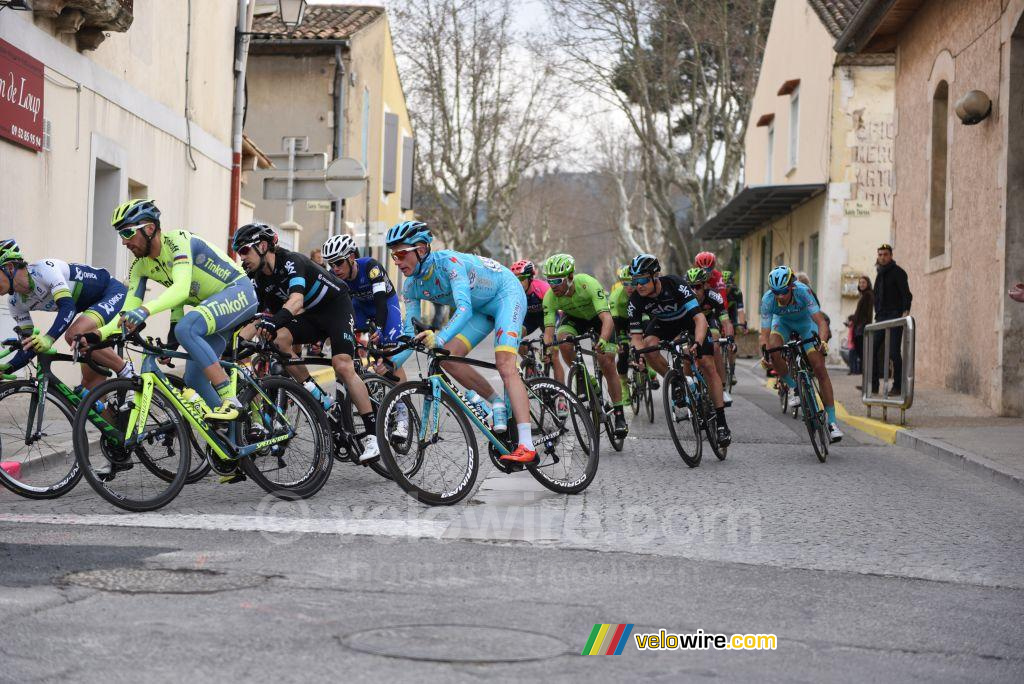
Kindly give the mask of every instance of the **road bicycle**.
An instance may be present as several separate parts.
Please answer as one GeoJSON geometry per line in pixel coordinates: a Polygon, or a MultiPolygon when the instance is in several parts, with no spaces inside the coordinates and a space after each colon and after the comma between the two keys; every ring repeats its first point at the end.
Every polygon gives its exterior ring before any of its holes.
{"type": "MultiPolygon", "coordinates": [[[[567,343],[573,346],[574,359],[570,365],[566,383],[588,411],[595,426],[604,426],[605,431],[611,445],[616,451],[623,451],[625,437],[615,435],[614,412],[611,403],[604,398],[602,391],[602,373],[600,365],[596,361],[596,352],[582,347],[582,341],[590,340],[595,346],[599,337],[594,331],[580,335],[568,336],[553,343],[552,347],[567,343]],[[595,358],[593,373],[588,369],[585,359],[586,355],[595,358]]],[[[616,376],[612,381],[619,382],[616,376]]]]}
{"type": "MultiPolygon", "coordinates": [[[[805,345],[812,345],[816,348],[820,343],[820,338],[815,334],[810,338],[801,340],[797,334],[789,341],[778,347],[764,350],[765,355],[769,356],[776,352],[781,352],[785,358],[790,375],[796,380],[796,391],[800,399],[800,406],[793,411],[802,416],[813,448],[819,461],[823,463],[827,461],[830,441],[827,413],[817,390],[814,374],[806,355],[805,345]]],[[[788,387],[782,378],[777,378],[777,384],[788,387]]]]}
{"type": "Polygon", "coordinates": [[[645,362],[642,359],[639,363],[631,364],[628,372],[627,381],[630,391],[630,402],[634,416],[638,415],[643,409],[650,424],[654,422],[654,383],[649,370],[645,362]]]}
{"type": "Polygon", "coordinates": [[[723,460],[727,457],[728,446],[719,443],[717,431],[718,426],[717,415],[711,398],[710,389],[694,356],[688,351],[692,341],[688,334],[671,340],[662,340],[656,345],[635,350],[637,356],[655,351],[668,351],[670,358],[670,368],[664,378],[663,402],[670,435],[682,460],[692,469],[700,465],[703,451],[702,430],[716,458],[723,460]]]}
{"type": "MultiPolygon", "coordinates": [[[[0,483],[16,494],[31,499],[51,499],[59,497],[76,487],[82,476],[73,448],[74,418],[83,399],[83,390],[67,385],[52,369],[54,362],[85,363],[101,376],[110,377],[111,372],[84,357],[50,351],[36,356],[29,366],[29,378],[0,384],[0,450],[3,466],[0,470],[0,483]]],[[[85,417],[103,436],[110,432],[104,410],[92,410],[85,417]]],[[[186,482],[195,482],[205,476],[209,468],[205,463],[200,463],[187,474],[186,482]]],[[[97,446],[104,450],[116,447],[116,441],[104,436],[98,440],[97,446]]],[[[11,351],[22,348],[20,340],[7,340],[1,345],[11,351]]],[[[180,390],[185,382],[176,376],[168,376],[170,382],[180,390]]]]}
{"type": "MultiPolygon", "coordinates": [[[[120,339],[145,353],[139,377],[104,381],[85,397],[75,418],[73,441],[78,464],[87,481],[103,498],[117,507],[136,512],[155,510],[171,502],[182,489],[190,471],[191,447],[189,426],[205,444],[203,456],[213,470],[229,479],[250,478],[274,497],[292,500],[313,496],[327,480],[334,460],[330,456],[330,434],[321,408],[303,388],[289,379],[275,377],[257,378],[251,369],[238,363],[247,355],[237,349],[237,332],[232,336],[231,350],[220,362],[227,372],[242,405],[238,419],[228,422],[206,420],[207,408],[197,394],[179,391],[159,367],[157,359],[189,359],[188,354],[160,347],[134,332],[120,339]],[[101,404],[106,424],[99,430],[88,417],[101,404]],[[110,446],[102,449],[101,437],[108,437],[110,446]]],[[[118,337],[92,345],[93,349],[117,343],[118,337]]]]}
{"type": "Polygon", "coordinates": [[[552,364],[548,356],[544,356],[544,346],[541,338],[531,338],[522,341],[519,346],[520,354],[520,361],[519,365],[521,374],[524,379],[536,377],[550,377],[552,364]]]}
{"type": "Polygon", "coordinates": [[[725,376],[722,380],[724,390],[730,393],[735,385],[735,359],[731,353],[735,347],[735,343],[733,337],[723,337],[715,340],[715,344],[720,348],[720,352],[723,356],[723,360],[725,371],[725,376]]]}
{"type": "Polygon", "coordinates": [[[496,468],[506,474],[526,470],[545,487],[558,493],[573,494],[584,491],[596,477],[599,458],[599,447],[595,429],[586,410],[567,387],[550,378],[536,377],[524,381],[528,392],[531,429],[538,456],[532,463],[524,464],[503,461],[499,458],[513,451],[517,442],[515,428],[494,432],[485,412],[466,397],[445,372],[443,365],[459,363],[496,371],[496,364],[465,357],[452,356],[443,348],[428,348],[422,343],[407,339],[390,355],[406,349],[428,356],[427,377],[397,384],[384,399],[377,417],[377,433],[383,459],[396,483],[406,492],[421,502],[431,505],[452,505],[464,499],[472,490],[478,473],[480,457],[474,427],[487,440],[489,457],[496,468]],[[386,437],[392,433],[396,418],[396,406],[403,401],[410,412],[411,426],[415,424],[414,441],[407,453],[397,452],[386,437]],[[560,418],[555,404],[564,400],[566,415],[560,418]]]}

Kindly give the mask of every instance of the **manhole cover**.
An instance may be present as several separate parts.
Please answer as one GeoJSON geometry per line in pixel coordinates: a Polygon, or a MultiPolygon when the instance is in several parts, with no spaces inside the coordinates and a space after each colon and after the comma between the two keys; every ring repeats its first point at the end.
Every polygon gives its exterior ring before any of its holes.
{"type": "Polygon", "coordinates": [[[355,651],[384,656],[414,660],[446,662],[515,662],[547,659],[570,653],[567,645],[559,639],[544,634],[514,629],[472,625],[435,624],[398,626],[361,631],[340,638],[341,644],[355,651]]]}
{"type": "Polygon", "coordinates": [[[61,583],[87,587],[104,591],[130,593],[202,594],[250,588],[263,584],[268,578],[258,575],[233,574],[197,569],[167,569],[114,568],[70,573],[62,578],[61,583]]]}

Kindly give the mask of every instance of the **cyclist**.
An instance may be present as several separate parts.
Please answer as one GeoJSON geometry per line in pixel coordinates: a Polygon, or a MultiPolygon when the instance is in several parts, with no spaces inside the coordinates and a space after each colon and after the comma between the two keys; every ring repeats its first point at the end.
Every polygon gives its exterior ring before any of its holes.
{"type": "MultiPolygon", "coordinates": [[[[631,282],[635,290],[630,298],[628,308],[632,344],[635,349],[659,344],[662,339],[674,339],[687,332],[695,340],[690,351],[696,358],[709,389],[717,418],[718,443],[724,447],[731,443],[731,434],[726,421],[721,379],[714,364],[714,345],[710,336],[708,322],[694,294],[680,277],[671,275],[659,275],[661,268],[657,258],[649,254],[639,254],[630,263],[631,282]],[[650,321],[644,325],[643,314],[650,315],[650,321]]],[[[645,355],[648,365],[663,377],[668,370],[668,362],[657,350],[645,355]]]]}
{"type": "Polygon", "coordinates": [[[625,284],[630,280],[629,271],[629,266],[625,265],[616,272],[616,281],[612,286],[608,296],[610,312],[614,321],[616,333],[616,340],[619,346],[618,354],[616,360],[616,370],[619,376],[621,388],[623,405],[628,404],[631,400],[628,380],[629,360],[628,347],[629,343],[628,300],[632,292],[632,287],[625,284]]]}
{"type": "MultiPolygon", "coordinates": [[[[726,287],[726,300],[730,321],[737,334],[744,334],[747,330],[747,325],[742,293],[735,281],[733,271],[722,271],[722,280],[726,287]]],[[[735,345],[730,348],[730,363],[734,365],[737,352],[735,345]]],[[[733,384],[737,383],[738,379],[734,377],[733,384]]]]}
{"type": "MultiPolygon", "coordinates": [[[[763,358],[762,363],[766,368],[770,362],[778,375],[793,390],[796,386],[796,381],[790,374],[785,361],[780,352],[773,353],[770,358],[766,351],[768,346],[777,347],[789,340],[792,333],[799,334],[801,340],[811,338],[816,332],[823,343],[827,343],[830,336],[829,326],[808,288],[796,280],[791,269],[784,265],[773,268],[768,277],[769,290],[762,298],[760,308],[761,321],[759,342],[763,358]]],[[[843,434],[837,425],[832,386],[825,364],[824,353],[809,343],[804,347],[809,362],[819,383],[821,397],[828,416],[830,441],[834,443],[842,439],[843,434]]],[[[789,409],[801,405],[798,393],[793,391],[788,401],[789,409]]]]}
{"type": "MultiPolygon", "coordinates": [[[[727,308],[719,292],[708,287],[710,275],[707,269],[695,267],[688,270],[684,278],[686,284],[694,294],[704,313],[712,332],[717,330],[730,344],[730,352],[733,345],[733,328],[728,316],[727,308]]],[[[724,359],[720,345],[716,344],[714,349],[716,369],[721,379],[726,378],[724,359]]],[[[723,386],[723,400],[727,408],[732,405],[732,399],[730,393],[723,386]]]]}
{"type": "MultiPolygon", "coordinates": [[[[512,453],[502,456],[503,460],[525,463],[536,461],[536,451],[532,440],[527,391],[517,368],[518,341],[526,310],[525,292],[509,269],[488,258],[447,250],[432,251],[430,247],[433,237],[426,224],[416,221],[405,221],[392,226],[384,239],[393,259],[406,277],[403,292],[406,307],[404,329],[406,336],[413,333],[413,319],[420,316],[422,300],[449,306],[452,316],[440,331],[427,330],[416,334],[416,338],[429,346],[443,347],[456,356],[464,356],[492,330],[495,338],[495,362],[506,392],[510,399],[518,433],[518,446],[512,453]]],[[[453,379],[491,402],[493,428],[497,433],[507,430],[507,410],[503,397],[480,374],[467,364],[447,364],[446,369],[453,379]]],[[[408,350],[393,357],[398,366],[412,353],[408,350]]]]}
{"type": "Polygon", "coordinates": [[[694,266],[708,270],[709,276],[708,289],[717,291],[721,296],[728,308],[729,301],[727,288],[723,280],[722,273],[717,268],[717,259],[714,253],[707,251],[703,251],[696,256],[694,262],[694,266]]]}
{"type": "MultiPolygon", "coordinates": [[[[289,354],[295,344],[303,345],[329,337],[331,343],[332,363],[337,379],[345,384],[366,430],[359,462],[366,463],[379,457],[375,416],[366,386],[354,368],[355,340],[353,330],[354,315],[348,289],[345,284],[304,255],[277,246],[278,237],[273,228],[266,224],[257,222],[240,227],[233,237],[232,248],[240,257],[242,266],[252,279],[261,308],[270,311],[257,321],[256,327],[264,338],[272,340],[279,350],[289,354]]],[[[290,366],[287,371],[303,385],[311,379],[305,366],[290,366]]]]}
{"type": "MultiPolygon", "coordinates": [[[[519,280],[526,294],[527,300],[527,306],[522,337],[524,338],[536,330],[543,329],[544,318],[543,307],[543,300],[551,286],[547,282],[537,277],[535,264],[528,260],[520,260],[511,265],[510,270],[519,280]]],[[[564,371],[556,355],[552,353],[550,349],[545,349],[543,353],[546,360],[550,361],[555,379],[559,382],[564,382],[564,371]]],[[[559,403],[565,401],[559,396],[559,403]]]]}
{"type": "MultiPolygon", "coordinates": [[[[550,287],[543,300],[544,318],[544,342],[552,345],[556,334],[559,340],[593,331],[598,333],[599,337],[594,349],[596,359],[607,382],[607,389],[613,403],[615,436],[623,437],[629,432],[624,413],[621,384],[612,380],[617,374],[614,355],[617,351],[615,325],[604,289],[596,279],[584,273],[575,273],[575,258],[567,254],[554,254],[544,262],[543,273],[550,287]],[[559,311],[564,314],[556,329],[556,318],[559,311]]],[[[567,365],[571,365],[574,358],[573,345],[561,344],[559,348],[567,365]]]]}
{"type": "MultiPolygon", "coordinates": [[[[0,372],[12,373],[23,367],[37,354],[48,352],[61,334],[70,345],[76,336],[94,332],[111,320],[120,311],[127,291],[125,286],[105,270],[54,259],[47,259],[28,264],[14,239],[0,240],[0,269],[7,278],[0,278],[0,296],[10,294],[9,307],[15,323],[15,331],[22,340],[22,348],[7,363],[0,363],[0,372]],[[34,329],[30,311],[56,311],[56,318],[45,334],[34,329]]],[[[92,358],[99,364],[115,370],[121,378],[134,376],[132,364],[123,360],[110,348],[95,351],[92,358]]],[[[82,389],[88,391],[103,381],[104,377],[82,363],[82,389]]]]}
{"type": "Polygon", "coordinates": [[[162,231],[160,219],[161,213],[151,198],[126,201],[114,210],[111,221],[123,244],[136,258],[129,271],[128,292],[118,318],[98,329],[99,337],[105,338],[122,326],[132,333],[150,316],[170,309],[172,323],[168,338],[168,347],[183,346],[190,356],[183,375],[186,385],[195,389],[207,404],[207,420],[228,421],[236,419],[241,406],[232,383],[219,362],[232,330],[256,313],[257,299],[251,282],[242,271],[222,250],[203,239],[184,230],[162,231]],[[159,296],[143,303],[150,279],[168,288],[159,296]],[[185,304],[195,307],[184,314],[185,304]]]}

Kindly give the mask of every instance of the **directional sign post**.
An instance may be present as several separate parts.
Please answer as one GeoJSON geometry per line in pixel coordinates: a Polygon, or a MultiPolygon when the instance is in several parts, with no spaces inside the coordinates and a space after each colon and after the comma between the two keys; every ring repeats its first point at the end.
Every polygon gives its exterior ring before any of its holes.
{"type": "Polygon", "coordinates": [[[331,162],[327,167],[324,178],[326,187],[335,200],[345,199],[356,196],[365,186],[365,249],[368,254],[370,247],[370,227],[369,210],[370,206],[369,179],[363,166],[358,160],[351,158],[340,158],[331,162]]]}

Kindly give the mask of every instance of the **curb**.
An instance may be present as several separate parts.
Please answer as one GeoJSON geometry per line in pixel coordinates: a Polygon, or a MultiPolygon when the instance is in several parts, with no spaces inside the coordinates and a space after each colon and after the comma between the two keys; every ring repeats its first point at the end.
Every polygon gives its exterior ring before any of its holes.
{"type": "Polygon", "coordinates": [[[909,430],[903,430],[897,437],[895,444],[906,447],[950,464],[961,470],[1015,489],[1024,494],[1024,478],[1004,471],[998,464],[983,456],[960,449],[940,440],[915,434],[909,430]]]}
{"type": "Polygon", "coordinates": [[[907,431],[904,427],[865,417],[851,415],[840,402],[835,401],[836,415],[839,420],[859,430],[890,444],[896,444],[899,433],[907,431]]]}

